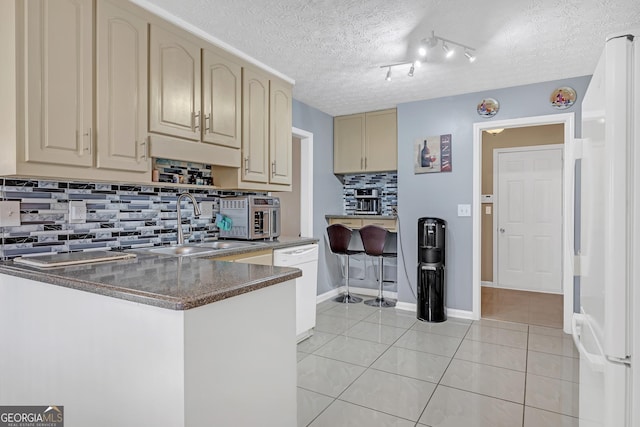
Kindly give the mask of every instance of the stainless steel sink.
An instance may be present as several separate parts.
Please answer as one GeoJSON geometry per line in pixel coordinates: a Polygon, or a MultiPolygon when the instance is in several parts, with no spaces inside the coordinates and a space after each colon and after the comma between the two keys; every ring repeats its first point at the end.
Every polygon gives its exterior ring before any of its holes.
{"type": "Polygon", "coordinates": [[[215,248],[202,247],[190,246],[170,246],[159,248],[149,249],[149,252],[159,254],[179,256],[185,256],[202,255],[206,253],[210,253],[215,251],[215,248]]]}
{"type": "Polygon", "coordinates": [[[204,248],[221,249],[230,249],[246,247],[255,246],[261,243],[246,242],[228,241],[216,241],[212,242],[199,243],[195,245],[198,247],[204,248]]]}

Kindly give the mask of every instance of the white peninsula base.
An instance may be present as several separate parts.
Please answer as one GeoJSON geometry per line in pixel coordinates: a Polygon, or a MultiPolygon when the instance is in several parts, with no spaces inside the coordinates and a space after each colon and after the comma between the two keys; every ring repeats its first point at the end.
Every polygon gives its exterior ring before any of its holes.
{"type": "Polygon", "coordinates": [[[0,405],[63,405],[66,427],[187,426],[292,427],[296,425],[296,376],[295,281],[291,280],[189,310],[170,310],[7,275],[0,273],[0,405]]]}

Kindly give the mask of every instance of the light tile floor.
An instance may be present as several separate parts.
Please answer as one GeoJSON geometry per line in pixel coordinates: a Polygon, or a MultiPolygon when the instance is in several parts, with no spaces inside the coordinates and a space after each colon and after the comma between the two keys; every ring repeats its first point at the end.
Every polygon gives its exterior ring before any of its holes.
{"type": "Polygon", "coordinates": [[[317,305],[318,320],[315,334],[298,345],[298,426],[361,427],[387,426],[402,427],[578,427],[578,355],[570,338],[559,329],[486,319],[474,322],[452,318],[443,323],[426,323],[416,320],[415,314],[395,309],[377,309],[360,303],[347,305],[328,301],[317,305]]]}

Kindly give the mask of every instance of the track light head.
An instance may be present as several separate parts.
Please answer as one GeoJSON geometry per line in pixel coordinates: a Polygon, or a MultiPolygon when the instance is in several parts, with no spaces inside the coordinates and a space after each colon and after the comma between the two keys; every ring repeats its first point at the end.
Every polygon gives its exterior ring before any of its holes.
{"type": "Polygon", "coordinates": [[[414,76],[415,66],[416,65],[411,65],[411,67],[408,73],[409,78],[414,76]]]}
{"type": "Polygon", "coordinates": [[[444,40],[443,40],[442,44],[442,48],[445,53],[445,57],[448,58],[452,57],[454,53],[454,50],[448,47],[448,46],[444,40]]]}
{"type": "Polygon", "coordinates": [[[465,49],[464,54],[467,59],[468,59],[470,63],[472,63],[476,60],[476,56],[471,53],[468,49],[465,49]]]}
{"type": "Polygon", "coordinates": [[[391,67],[389,67],[386,76],[385,80],[387,81],[391,81],[391,67]]]}
{"type": "Polygon", "coordinates": [[[427,52],[427,49],[424,43],[421,43],[418,49],[418,53],[420,57],[422,57],[426,56],[427,52]]]}

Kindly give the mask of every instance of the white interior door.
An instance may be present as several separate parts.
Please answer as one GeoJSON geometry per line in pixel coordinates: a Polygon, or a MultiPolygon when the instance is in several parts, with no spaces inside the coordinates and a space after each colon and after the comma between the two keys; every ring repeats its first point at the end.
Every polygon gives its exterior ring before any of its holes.
{"type": "Polygon", "coordinates": [[[494,157],[494,183],[496,200],[497,252],[496,284],[500,287],[545,292],[562,293],[562,146],[551,145],[521,149],[496,150],[494,157]]]}

